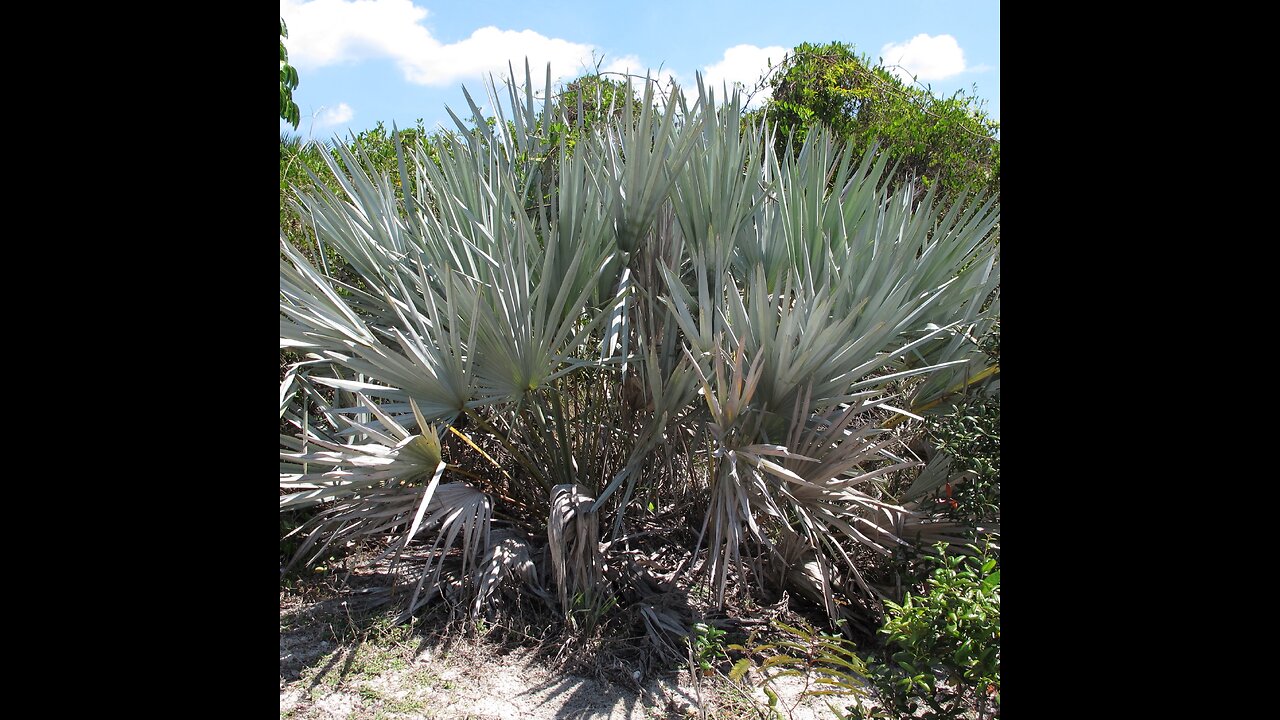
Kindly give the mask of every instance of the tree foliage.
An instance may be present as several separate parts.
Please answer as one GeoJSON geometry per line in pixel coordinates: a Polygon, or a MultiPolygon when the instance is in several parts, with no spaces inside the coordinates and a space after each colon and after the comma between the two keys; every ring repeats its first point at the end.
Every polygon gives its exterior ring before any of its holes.
{"type": "MultiPolygon", "coordinates": [[[[576,125],[580,119],[583,126],[591,127],[610,117],[616,119],[622,117],[629,89],[627,83],[621,80],[614,80],[599,74],[587,74],[574,79],[562,88],[557,103],[564,113],[564,117],[569,125],[576,125]]],[[[633,119],[638,116],[639,108],[633,105],[633,119]]]]}
{"type": "Polygon", "coordinates": [[[904,84],[888,69],[854,53],[854,47],[837,41],[822,45],[802,43],[784,60],[769,81],[773,95],[762,111],[778,126],[777,149],[783,152],[790,136],[793,149],[798,149],[810,132],[821,124],[861,152],[877,144],[899,165],[893,180],[898,184],[911,177],[920,179],[920,193],[937,184],[950,195],[966,190],[1000,193],[1000,142],[994,135],[1000,126],[986,115],[981,100],[960,90],[949,97],[935,97],[930,90],[904,84]]]}
{"type": "Polygon", "coordinates": [[[292,91],[298,86],[299,80],[296,69],[289,65],[287,51],[282,40],[288,37],[286,25],[282,17],[280,23],[280,118],[288,122],[296,129],[300,123],[300,112],[299,108],[292,98],[292,91]]]}

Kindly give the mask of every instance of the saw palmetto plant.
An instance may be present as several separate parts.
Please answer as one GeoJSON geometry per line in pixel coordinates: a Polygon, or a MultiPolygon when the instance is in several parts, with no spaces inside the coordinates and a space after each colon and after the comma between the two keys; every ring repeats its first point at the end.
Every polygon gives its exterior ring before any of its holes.
{"type": "Polygon", "coordinates": [[[955,528],[908,501],[949,479],[941,462],[927,469],[902,446],[903,420],[946,410],[958,391],[998,381],[998,369],[976,344],[999,314],[999,207],[994,201],[951,202],[940,217],[935,196],[882,190],[890,168],[874,151],[857,158],[826,133],[814,132],[795,151],[776,155],[770,127],[745,125],[738,97],[720,103],[701,85],[696,99],[647,81],[629,84],[624,108],[589,127],[554,99],[549,70],[538,99],[527,69],[523,89],[511,82],[503,102],[490,85],[491,123],[470,98],[473,120],[417,146],[397,146],[397,172],[382,173],[356,150],[338,143],[330,169],[341,193],[320,182],[294,201],[322,247],[347,263],[341,272],[315,264],[280,236],[280,338],[292,358],[281,385],[281,511],[312,507],[297,561],[308,562],[333,542],[376,538],[415,588],[406,616],[434,597],[463,595],[475,613],[511,594],[537,599],[567,617],[582,606],[634,612],[656,636],[683,626],[663,593],[697,584],[716,605],[729,594],[797,585],[836,616],[852,594],[875,599],[879,590],[865,578],[867,558],[955,537],[955,528]],[[684,560],[664,565],[650,549],[688,536],[684,560]],[[574,127],[572,149],[552,127],[574,127]]]}

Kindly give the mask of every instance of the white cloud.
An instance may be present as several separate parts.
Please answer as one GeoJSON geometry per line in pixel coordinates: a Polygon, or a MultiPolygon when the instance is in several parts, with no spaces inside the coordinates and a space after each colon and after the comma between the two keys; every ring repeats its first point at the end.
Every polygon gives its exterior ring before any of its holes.
{"type": "Polygon", "coordinates": [[[628,55],[610,60],[608,63],[601,66],[601,72],[614,72],[628,74],[638,74],[643,75],[647,67],[637,55],[628,55]]]}
{"type": "MultiPolygon", "coordinates": [[[[718,98],[723,96],[723,87],[727,87],[731,93],[735,83],[741,83],[749,94],[754,89],[769,66],[770,59],[775,65],[782,61],[788,50],[780,46],[770,46],[762,48],[747,44],[742,44],[727,49],[718,63],[705,67],[702,71],[704,82],[709,90],[713,90],[718,98]]],[[[765,87],[755,94],[750,105],[752,107],[759,106],[771,93],[771,88],[765,87]]],[[[692,90],[691,95],[696,93],[696,86],[692,90]]]]}
{"type": "Polygon", "coordinates": [[[953,36],[945,34],[932,37],[926,34],[919,34],[904,43],[887,43],[881,50],[881,57],[885,65],[896,75],[905,82],[911,82],[911,75],[922,81],[941,80],[958,74],[966,70],[963,52],[953,36]]]}
{"type": "Polygon", "coordinates": [[[406,77],[410,82],[426,85],[442,85],[473,79],[489,73],[504,77],[513,68],[518,77],[522,76],[526,57],[535,83],[550,63],[554,78],[575,77],[591,66],[594,46],[545,37],[531,30],[512,31],[489,26],[477,30],[468,38],[457,43],[438,47],[435,52],[425,53],[405,61],[406,77]]]}
{"type": "Polygon", "coordinates": [[[328,108],[324,108],[316,118],[316,122],[319,127],[327,127],[344,124],[350,121],[354,116],[354,111],[347,103],[343,102],[336,107],[328,108]]]}
{"type": "Polygon", "coordinates": [[[301,70],[372,59],[393,59],[409,83],[439,87],[473,82],[489,72],[500,78],[508,73],[508,61],[520,76],[527,58],[536,79],[549,62],[557,80],[574,77],[593,66],[593,53],[599,52],[595,46],[546,37],[531,30],[515,31],[489,26],[474,31],[469,38],[447,45],[436,40],[422,23],[430,13],[408,0],[282,0],[281,13],[288,27],[289,38],[285,41],[291,63],[301,70]]]}

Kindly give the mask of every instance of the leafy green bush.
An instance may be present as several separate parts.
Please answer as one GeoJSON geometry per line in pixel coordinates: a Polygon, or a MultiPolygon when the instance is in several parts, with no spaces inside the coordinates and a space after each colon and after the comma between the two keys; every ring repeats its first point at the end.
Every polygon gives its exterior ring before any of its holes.
{"type": "Polygon", "coordinates": [[[966,470],[970,473],[962,483],[947,483],[936,495],[937,501],[943,505],[946,513],[956,519],[975,526],[1000,522],[1000,397],[996,395],[972,397],[940,417],[929,427],[929,434],[940,450],[953,458],[952,470],[966,470]]]}
{"type": "Polygon", "coordinates": [[[922,594],[908,595],[901,605],[886,601],[887,617],[881,629],[886,645],[880,660],[868,663],[868,674],[884,707],[874,713],[860,707],[860,716],[892,718],[912,715],[922,706],[927,707],[924,718],[963,718],[975,707],[979,717],[998,717],[1000,698],[1000,570],[987,547],[969,546],[974,554],[947,554],[945,546],[938,544],[934,568],[922,594]]]}
{"type": "Polygon", "coordinates": [[[778,126],[778,150],[783,151],[790,135],[795,136],[795,149],[816,128],[825,126],[860,153],[878,144],[900,165],[892,180],[896,185],[915,177],[921,181],[920,194],[935,185],[953,196],[967,189],[1000,194],[1000,142],[995,136],[999,125],[988,117],[977,97],[958,91],[949,97],[935,97],[930,90],[905,84],[886,68],[856,54],[852,46],[834,41],[824,45],[801,43],[770,78],[772,97],[761,111],[778,126]]]}
{"type": "MultiPolygon", "coordinates": [[[[625,81],[611,79],[601,74],[587,74],[574,79],[562,88],[557,99],[558,112],[543,118],[554,133],[564,135],[567,148],[572,149],[583,131],[608,121],[622,121],[626,116],[632,123],[638,119],[640,110],[633,97],[629,95],[631,88],[625,81]]],[[[558,135],[552,135],[552,143],[556,142],[558,135]]]]}

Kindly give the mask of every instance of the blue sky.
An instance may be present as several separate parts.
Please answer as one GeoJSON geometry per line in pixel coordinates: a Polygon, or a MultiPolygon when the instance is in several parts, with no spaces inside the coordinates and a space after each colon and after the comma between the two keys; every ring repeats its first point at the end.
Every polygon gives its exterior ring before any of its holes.
{"type": "Polygon", "coordinates": [[[422,117],[428,127],[454,127],[445,110],[446,104],[464,118],[469,115],[461,88],[464,84],[478,102],[485,102],[484,77],[505,77],[508,59],[522,77],[524,58],[529,55],[537,89],[550,61],[554,80],[569,81],[598,64],[602,71],[652,72],[664,82],[676,81],[689,93],[696,89],[695,73],[701,73],[718,92],[722,83],[755,86],[770,59],[776,63],[797,44],[839,41],[853,45],[858,53],[901,65],[940,96],[975,88],[990,115],[999,120],[999,0],[897,0],[893,2],[814,0],[788,7],[776,0],[647,0],[637,3],[566,0],[461,2],[442,0],[281,0],[281,11],[290,35],[283,41],[301,80],[293,95],[303,118],[297,131],[282,120],[280,130],[325,140],[372,127],[380,121],[410,128],[422,117]]]}

